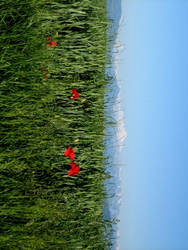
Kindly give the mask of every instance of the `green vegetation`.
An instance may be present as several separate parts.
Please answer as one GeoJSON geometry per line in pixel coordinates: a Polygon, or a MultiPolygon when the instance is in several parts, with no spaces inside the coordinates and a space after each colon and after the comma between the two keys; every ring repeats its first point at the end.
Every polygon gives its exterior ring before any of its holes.
{"type": "Polygon", "coordinates": [[[103,219],[103,207],[102,203],[106,197],[106,192],[102,182],[109,177],[105,172],[103,152],[104,148],[103,142],[105,125],[104,108],[104,91],[107,81],[105,75],[107,32],[106,0],[0,0],[0,49],[1,53],[0,76],[0,95],[1,115],[0,119],[1,139],[0,164],[0,249],[12,250],[17,249],[68,249],[110,249],[110,234],[112,222],[103,219]],[[63,155],[67,145],[74,148],[76,155],[75,161],[80,167],[80,172],[75,176],[68,176],[70,160],[63,155]],[[57,41],[57,46],[53,48],[46,48],[48,35],[57,41]],[[70,100],[72,87],[76,89],[80,95],[78,99],[70,100]],[[44,79],[44,74],[41,69],[45,69],[48,73],[48,79],[44,79]]]}

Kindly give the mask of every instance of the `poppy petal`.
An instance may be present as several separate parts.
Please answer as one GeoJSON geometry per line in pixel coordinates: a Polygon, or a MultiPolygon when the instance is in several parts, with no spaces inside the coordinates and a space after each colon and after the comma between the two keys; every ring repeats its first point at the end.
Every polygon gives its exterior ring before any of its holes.
{"type": "Polygon", "coordinates": [[[72,161],[75,157],[75,154],[76,153],[72,152],[69,154],[69,157],[72,161]]]}
{"type": "Polygon", "coordinates": [[[70,164],[70,165],[73,170],[76,166],[76,164],[72,161],[70,164]]]}
{"type": "Polygon", "coordinates": [[[68,147],[64,153],[64,155],[72,160],[76,157],[75,156],[74,148],[72,148],[68,147]]]}
{"type": "Polygon", "coordinates": [[[53,49],[56,45],[57,47],[57,43],[53,41],[51,41],[51,46],[53,49]]]}
{"type": "Polygon", "coordinates": [[[53,47],[57,46],[57,42],[52,40],[48,40],[49,42],[47,44],[47,48],[52,47],[50,48],[55,48],[53,47]]]}
{"type": "Polygon", "coordinates": [[[70,153],[70,149],[72,148],[68,147],[64,153],[65,156],[68,156],[70,153]]]}
{"type": "Polygon", "coordinates": [[[80,168],[78,164],[77,164],[72,161],[70,164],[71,168],[75,170],[74,171],[78,172],[77,171],[79,172],[80,168]]]}
{"type": "Polygon", "coordinates": [[[76,89],[72,89],[72,93],[73,93],[75,98],[78,98],[79,96],[79,94],[76,89]]]}
{"type": "Polygon", "coordinates": [[[72,89],[73,96],[69,99],[77,99],[79,96],[79,94],[76,89],[72,89]]]}
{"type": "Polygon", "coordinates": [[[71,168],[68,173],[69,176],[73,176],[79,173],[80,171],[80,166],[72,161],[70,164],[71,168]]]}
{"type": "Polygon", "coordinates": [[[68,176],[74,176],[75,174],[73,169],[70,169],[68,173],[68,176]]]}

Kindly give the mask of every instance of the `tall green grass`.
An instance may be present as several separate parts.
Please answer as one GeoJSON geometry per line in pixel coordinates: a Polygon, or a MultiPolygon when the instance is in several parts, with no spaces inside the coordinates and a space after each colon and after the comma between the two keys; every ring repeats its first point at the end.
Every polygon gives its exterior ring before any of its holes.
{"type": "Polygon", "coordinates": [[[107,83],[105,75],[107,32],[106,0],[0,0],[0,49],[1,53],[0,76],[0,96],[1,114],[0,125],[1,131],[0,172],[0,249],[12,250],[17,249],[107,249],[111,246],[110,233],[112,222],[104,219],[102,202],[108,197],[102,181],[109,177],[105,172],[103,153],[104,149],[103,142],[105,126],[104,107],[104,90],[107,83]],[[74,147],[76,152],[75,162],[81,166],[80,174],[69,178],[68,173],[70,160],[63,155],[67,145],[74,147]],[[46,36],[50,36],[57,40],[58,46],[46,49],[46,36]],[[76,89],[81,96],[75,100],[70,100],[72,87],[76,89]],[[48,70],[49,78],[44,79],[40,68],[48,70]],[[73,141],[79,139],[78,143],[73,141]]]}

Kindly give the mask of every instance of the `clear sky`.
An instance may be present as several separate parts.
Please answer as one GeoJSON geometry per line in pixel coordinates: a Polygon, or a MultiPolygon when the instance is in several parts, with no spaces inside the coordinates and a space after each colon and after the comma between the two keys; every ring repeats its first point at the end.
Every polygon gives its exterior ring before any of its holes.
{"type": "Polygon", "coordinates": [[[171,250],[175,249],[179,250],[188,249],[188,0],[122,0],[123,22],[120,29],[120,38],[124,48],[120,55],[119,76],[121,83],[121,102],[124,113],[125,126],[128,136],[125,140],[125,145],[120,155],[123,166],[121,171],[122,185],[122,203],[120,211],[120,221],[119,225],[120,233],[120,250],[152,250],[156,249],[171,250]]]}

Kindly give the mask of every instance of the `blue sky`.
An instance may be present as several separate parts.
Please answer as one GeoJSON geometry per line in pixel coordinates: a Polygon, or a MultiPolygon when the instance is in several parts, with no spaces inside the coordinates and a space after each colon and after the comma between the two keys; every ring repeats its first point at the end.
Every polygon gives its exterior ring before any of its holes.
{"type": "Polygon", "coordinates": [[[124,48],[120,54],[118,74],[121,84],[121,106],[124,113],[124,121],[128,136],[125,140],[125,146],[119,156],[123,166],[121,170],[122,200],[120,211],[120,221],[119,225],[120,235],[119,242],[121,250],[155,250],[160,249],[167,250],[179,250],[188,249],[188,131],[188,15],[188,1],[184,0],[122,0],[122,13],[123,17],[119,35],[124,48]]]}

